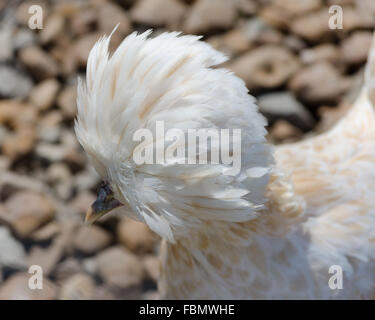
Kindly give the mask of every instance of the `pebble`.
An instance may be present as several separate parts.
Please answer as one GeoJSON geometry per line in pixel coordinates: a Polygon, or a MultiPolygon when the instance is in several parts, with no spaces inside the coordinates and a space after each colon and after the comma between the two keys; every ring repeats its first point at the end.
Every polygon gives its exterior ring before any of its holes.
{"type": "Polygon", "coordinates": [[[275,92],[262,95],[258,97],[258,105],[260,110],[270,121],[274,121],[281,118],[282,119],[287,120],[294,124],[301,129],[305,131],[307,130],[311,130],[313,126],[315,121],[311,115],[306,109],[291,93],[286,91],[287,92],[275,92]]]}
{"type": "Polygon", "coordinates": [[[302,133],[301,130],[300,130],[288,122],[284,120],[277,120],[273,126],[272,127],[269,134],[270,134],[271,138],[277,143],[284,142],[291,142],[296,140],[301,137],[302,133]]]}
{"type": "Polygon", "coordinates": [[[310,48],[306,49],[302,51],[301,50],[300,56],[302,63],[307,64],[312,64],[317,62],[321,62],[325,61],[330,63],[335,64],[339,61],[340,52],[339,50],[335,45],[331,44],[323,44],[310,48]]]}
{"type": "Polygon", "coordinates": [[[58,283],[62,283],[62,282],[76,274],[81,272],[83,268],[79,260],[70,256],[59,263],[54,270],[52,274],[53,278],[55,278],[58,283]]]}
{"type": "Polygon", "coordinates": [[[4,23],[1,25],[0,34],[0,62],[4,62],[10,59],[14,53],[14,48],[12,40],[12,37],[15,29],[13,25],[8,23],[4,23]]]}
{"type": "MultiPolygon", "coordinates": [[[[21,243],[16,240],[11,234],[8,228],[4,226],[0,226],[0,268],[5,267],[16,269],[22,269],[26,268],[27,264],[26,255],[25,251],[21,243]]],[[[0,212],[5,209],[0,208],[0,212]]]]}
{"type": "Polygon", "coordinates": [[[31,103],[39,110],[45,110],[51,107],[53,104],[60,86],[59,82],[54,78],[52,79],[47,79],[41,82],[33,88],[30,94],[29,98],[31,103]]]}
{"type": "Polygon", "coordinates": [[[28,29],[18,29],[14,36],[12,40],[13,41],[13,45],[15,50],[18,50],[25,47],[32,46],[36,44],[36,37],[35,33],[31,30],[27,28],[28,29]]]}
{"type": "Polygon", "coordinates": [[[3,142],[2,150],[5,155],[12,159],[14,159],[19,156],[24,155],[30,152],[33,148],[35,143],[36,137],[36,133],[34,128],[29,126],[24,126],[26,127],[21,127],[13,134],[6,137],[3,142]]]}
{"type": "Polygon", "coordinates": [[[83,273],[72,275],[72,276],[64,281],[61,287],[59,295],[59,299],[66,300],[86,300],[93,299],[95,292],[95,283],[93,279],[88,275],[83,273]]]}
{"type": "Polygon", "coordinates": [[[344,63],[351,65],[357,65],[366,62],[371,45],[373,40],[373,36],[372,32],[364,31],[357,31],[344,40],[341,44],[340,53],[338,56],[342,59],[344,63]]]}
{"type": "Polygon", "coordinates": [[[159,257],[152,255],[146,255],[142,260],[147,276],[151,278],[153,281],[157,282],[159,278],[160,272],[160,264],[159,257]]]}
{"type": "Polygon", "coordinates": [[[90,226],[86,226],[79,228],[78,232],[74,235],[74,243],[75,249],[85,254],[94,254],[100,251],[109,246],[112,241],[112,237],[110,233],[102,228],[95,225],[90,226]]]}
{"type": "Polygon", "coordinates": [[[157,242],[157,238],[155,234],[149,229],[147,225],[141,222],[131,219],[127,218],[123,218],[119,223],[117,233],[119,242],[123,244],[126,248],[135,253],[141,253],[152,252],[157,242]]]}
{"type": "Polygon", "coordinates": [[[189,33],[198,34],[211,32],[218,29],[226,29],[230,28],[233,24],[237,17],[237,9],[236,2],[232,1],[222,0],[196,0],[191,8],[184,23],[183,28],[184,32],[189,33]]]}
{"type": "Polygon", "coordinates": [[[60,109],[65,118],[69,119],[73,119],[76,115],[77,111],[76,101],[77,95],[77,90],[76,86],[66,86],[60,93],[57,98],[57,105],[60,109]]]}
{"type": "Polygon", "coordinates": [[[21,49],[19,53],[19,59],[32,73],[38,80],[44,80],[42,79],[52,78],[57,76],[59,72],[59,67],[56,61],[52,57],[39,47],[35,46],[26,47],[21,49]]]}
{"type": "Polygon", "coordinates": [[[182,1],[178,0],[140,0],[136,2],[136,4],[131,11],[131,17],[134,22],[139,23],[145,24],[151,26],[166,26],[172,29],[177,27],[182,19],[186,12],[186,5],[182,1]]]}
{"type": "Polygon", "coordinates": [[[73,45],[73,51],[72,53],[76,62],[79,66],[86,67],[88,57],[91,50],[97,40],[99,40],[102,35],[102,33],[96,32],[91,32],[93,33],[88,33],[80,37],[73,45]]]}
{"type": "Polygon", "coordinates": [[[98,270],[99,274],[108,285],[112,287],[124,289],[140,286],[144,277],[144,271],[141,262],[138,257],[123,247],[117,246],[116,247],[112,247],[103,251],[97,256],[98,270]]]}
{"type": "Polygon", "coordinates": [[[278,87],[285,83],[299,68],[299,60],[295,55],[285,48],[273,45],[266,45],[255,49],[234,60],[228,67],[238,76],[242,78],[246,83],[249,89],[262,87],[267,88],[278,87]]]}
{"type": "Polygon", "coordinates": [[[38,156],[51,162],[56,162],[64,160],[65,156],[66,156],[67,150],[65,146],[60,143],[61,144],[54,144],[45,142],[41,142],[36,146],[35,151],[35,152],[38,156]]]}
{"type": "Polygon", "coordinates": [[[99,30],[109,35],[113,30],[116,25],[119,24],[118,28],[117,28],[116,32],[120,33],[122,37],[128,35],[132,30],[131,21],[126,11],[124,10],[118,4],[108,2],[98,8],[98,22],[99,30]]]}
{"type": "Polygon", "coordinates": [[[64,32],[65,26],[65,18],[60,14],[54,14],[50,16],[49,16],[46,22],[44,27],[41,31],[39,35],[40,41],[42,44],[46,44],[52,41],[57,40],[60,35],[64,32]]]}
{"type": "Polygon", "coordinates": [[[240,29],[234,29],[222,35],[211,37],[208,41],[215,49],[220,51],[224,53],[229,56],[234,56],[243,53],[247,51],[251,48],[251,42],[244,31],[240,29]]]}
{"type": "Polygon", "coordinates": [[[350,87],[351,83],[350,79],[343,77],[333,65],[327,62],[319,62],[309,66],[308,66],[299,71],[289,82],[289,88],[299,97],[304,101],[317,104],[328,103],[333,103],[337,102],[341,95],[350,87]]]}
{"type": "Polygon", "coordinates": [[[0,287],[0,300],[53,300],[57,298],[58,291],[58,287],[56,285],[46,278],[43,278],[43,290],[35,290],[29,289],[29,279],[31,276],[30,274],[22,273],[15,273],[3,283],[0,287]]]}
{"type": "Polygon", "coordinates": [[[36,264],[41,266],[43,269],[44,275],[50,275],[54,270],[59,262],[65,254],[72,252],[73,244],[72,240],[76,229],[76,226],[72,221],[61,226],[61,231],[59,235],[53,240],[51,245],[46,248],[41,247],[36,245],[32,247],[29,254],[28,261],[30,265],[36,264]]]}
{"type": "Polygon", "coordinates": [[[15,233],[22,238],[30,236],[32,232],[53,218],[54,214],[54,209],[52,203],[43,195],[30,191],[20,191],[10,197],[4,204],[5,212],[0,212],[0,220],[11,226],[15,233]]]}
{"type": "Polygon", "coordinates": [[[0,65],[0,96],[5,97],[11,97],[24,98],[28,96],[32,88],[32,81],[29,77],[13,68],[9,66],[4,65],[0,65]]]}

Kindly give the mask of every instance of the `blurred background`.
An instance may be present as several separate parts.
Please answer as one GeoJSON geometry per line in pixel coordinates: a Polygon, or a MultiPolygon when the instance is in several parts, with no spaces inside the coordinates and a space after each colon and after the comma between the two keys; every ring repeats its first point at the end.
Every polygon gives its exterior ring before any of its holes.
{"type": "Polygon", "coordinates": [[[157,299],[158,255],[159,239],[141,223],[110,215],[91,227],[84,227],[84,213],[95,198],[95,192],[100,182],[89,166],[74,134],[73,126],[76,109],[76,85],[78,76],[84,76],[88,54],[95,41],[105,33],[110,33],[116,24],[120,24],[111,44],[114,49],[125,36],[134,31],[144,31],[152,27],[158,33],[170,30],[203,35],[203,39],[231,58],[224,66],[232,70],[245,81],[251,93],[256,96],[261,111],[269,120],[269,140],[276,144],[294,141],[327,130],[344,114],[361,87],[363,71],[375,24],[375,0],[154,0],[8,1],[0,0],[0,299],[157,299]],[[28,289],[29,269],[30,265],[41,265],[44,274],[43,290],[28,289]],[[336,4],[343,8],[343,29],[332,30],[328,27],[329,7],[336,4]],[[29,8],[33,5],[40,5],[43,10],[43,29],[29,29],[30,16],[29,8]]]}

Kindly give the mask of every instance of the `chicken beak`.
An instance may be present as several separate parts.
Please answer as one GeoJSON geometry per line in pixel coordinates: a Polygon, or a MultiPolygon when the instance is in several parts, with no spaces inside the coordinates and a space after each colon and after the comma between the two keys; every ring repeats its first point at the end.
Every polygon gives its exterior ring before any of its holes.
{"type": "Polygon", "coordinates": [[[117,207],[121,206],[121,203],[113,197],[113,194],[108,185],[102,185],[98,191],[98,195],[96,200],[86,212],[85,223],[89,224],[93,223],[106,214],[117,207]]]}

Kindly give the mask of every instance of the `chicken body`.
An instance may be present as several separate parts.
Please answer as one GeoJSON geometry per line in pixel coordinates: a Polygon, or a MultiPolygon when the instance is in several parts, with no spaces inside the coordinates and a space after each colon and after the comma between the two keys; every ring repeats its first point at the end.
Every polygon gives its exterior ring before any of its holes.
{"type": "Polygon", "coordinates": [[[369,299],[374,297],[375,283],[375,120],[374,110],[365,89],[351,111],[329,132],[297,143],[280,146],[275,151],[276,164],[272,172],[267,194],[268,201],[261,220],[241,223],[217,223],[211,226],[206,225],[190,239],[185,239],[176,244],[164,243],[162,253],[163,270],[160,285],[165,298],[223,299],[369,299]]]}
{"type": "MultiPolygon", "coordinates": [[[[86,82],[79,85],[78,98],[77,136],[97,172],[108,185],[101,199],[116,200],[116,211],[144,222],[164,239],[160,253],[161,271],[159,286],[163,299],[295,299],[372,298],[375,290],[375,117],[372,101],[373,58],[370,54],[366,83],[359,98],[348,114],[329,132],[298,143],[277,147],[273,154],[265,138],[264,120],[258,112],[254,101],[248,94],[243,82],[226,70],[210,68],[225,61],[225,57],[194,37],[169,33],[147,40],[147,34],[128,36],[112,56],[108,57],[108,38],[101,39],[90,52],[86,82]],[[168,162],[164,164],[135,164],[132,157],[138,145],[132,138],[137,128],[152,128],[155,121],[165,121],[166,128],[242,128],[241,171],[235,176],[226,175],[227,166],[222,164],[190,165],[168,162]]],[[[99,203],[94,208],[109,208],[99,203]]]]}

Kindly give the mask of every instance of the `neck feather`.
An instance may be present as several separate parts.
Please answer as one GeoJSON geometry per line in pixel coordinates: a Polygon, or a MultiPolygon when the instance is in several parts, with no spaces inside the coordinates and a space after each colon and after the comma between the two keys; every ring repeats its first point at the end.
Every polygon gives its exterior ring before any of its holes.
{"type": "MultiPolygon", "coordinates": [[[[164,241],[161,250],[161,275],[159,286],[164,298],[190,299],[251,298],[265,297],[265,292],[270,292],[268,286],[272,284],[266,279],[272,279],[266,274],[272,271],[272,255],[277,251],[279,255],[283,255],[286,264],[297,255],[304,242],[295,239],[296,235],[295,231],[305,219],[303,214],[304,210],[304,202],[294,194],[293,188],[288,178],[280,170],[273,170],[267,190],[267,206],[261,211],[256,219],[245,222],[236,222],[214,221],[204,222],[199,230],[195,230],[189,237],[181,238],[174,244],[164,241]]],[[[295,286],[305,288],[307,280],[297,273],[295,286]]]]}

